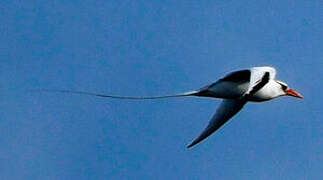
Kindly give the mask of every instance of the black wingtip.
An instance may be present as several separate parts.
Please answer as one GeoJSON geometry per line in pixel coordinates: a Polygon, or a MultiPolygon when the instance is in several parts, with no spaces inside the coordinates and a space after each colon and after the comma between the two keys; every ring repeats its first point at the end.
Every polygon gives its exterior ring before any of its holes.
{"type": "Polygon", "coordinates": [[[187,149],[189,149],[198,143],[194,142],[193,142],[187,146],[187,149]]]}

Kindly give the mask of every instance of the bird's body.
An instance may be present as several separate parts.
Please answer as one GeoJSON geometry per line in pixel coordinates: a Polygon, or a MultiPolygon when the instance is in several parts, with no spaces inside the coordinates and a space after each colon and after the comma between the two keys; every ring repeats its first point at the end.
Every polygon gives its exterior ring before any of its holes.
{"type": "Polygon", "coordinates": [[[270,100],[277,97],[285,95],[284,91],[282,91],[281,86],[286,84],[280,81],[274,79],[276,75],[275,69],[270,67],[254,67],[254,68],[243,70],[233,72],[224,77],[220,79],[214,83],[199,90],[200,96],[220,98],[223,99],[240,99],[244,97],[249,101],[256,102],[260,102],[270,100]],[[268,72],[268,79],[261,80],[268,72]],[[251,79],[254,79],[252,83],[251,79]]]}
{"type": "MultiPolygon", "coordinates": [[[[221,80],[211,85],[205,89],[209,92],[205,94],[205,97],[211,97],[223,99],[238,99],[242,97],[248,90],[250,83],[248,82],[225,82],[221,80]]],[[[281,85],[274,80],[270,80],[270,81],[252,95],[248,96],[248,101],[256,102],[260,102],[267,101],[280,96],[284,95],[279,91],[279,87],[281,87],[281,85]]]]}
{"type": "Polygon", "coordinates": [[[174,95],[149,97],[130,97],[106,95],[86,92],[63,90],[44,90],[47,91],[51,91],[69,93],[73,93],[91,95],[102,97],[125,99],[153,99],[188,96],[207,97],[224,99],[221,104],[205,129],[188,147],[189,148],[202,141],[214,132],[241,110],[248,101],[255,102],[261,102],[270,100],[285,95],[297,97],[298,98],[303,98],[300,94],[294,90],[288,88],[287,84],[275,79],[276,75],[276,70],[272,67],[254,67],[253,68],[235,71],[227,75],[215,82],[198,90],[174,95]]]}

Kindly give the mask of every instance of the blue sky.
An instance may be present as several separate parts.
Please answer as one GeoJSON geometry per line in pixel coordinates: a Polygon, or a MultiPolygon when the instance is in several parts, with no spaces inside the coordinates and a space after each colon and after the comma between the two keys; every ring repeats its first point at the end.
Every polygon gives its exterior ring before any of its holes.
{"type": "Polygon", "coordinates": [[[224,1],[134,1],[130,0],[116,1],[35,1],[1,0],[0,5],[0,76],[0,171],[2,179],[198,179],[224,179],[228,180],[245,179],[321,179],[323,175],[322,93],[323,58],[322,43],[322,1],[224,1]],[[285,97],[261,104],[250,103],[233,119],[204,142],[189,150],[185,148],[204,128],[221,100],[198,98],[185,98],[150,101],[124,101],[77,95],[38,93],[26,92],[31,89],[45,88],[79,90],[122,95],[163,95],[197,89],[214,81],[230,71],[260,65],[270,65],[277,68],[279,78],[304,95],[304,101],[285,97]]]}

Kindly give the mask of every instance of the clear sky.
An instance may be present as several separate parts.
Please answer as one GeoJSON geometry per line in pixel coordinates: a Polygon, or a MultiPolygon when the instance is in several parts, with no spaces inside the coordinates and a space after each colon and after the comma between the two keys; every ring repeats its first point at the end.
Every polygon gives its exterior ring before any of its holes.
{"type": "Polygon", "coordinates": [[[77,0],[73,1],[1,0],[0,5],[0,167],[1,179],[119,179],[219,179],[224,180],[293,179],[323,179],[322,78],[323,58],[322,44],[323,40],[322,0],[303,1],[283,0],[261,1],[189,1],[185,0],[171,1],[126,0],[112,1],[99,1],[77,0]],[[285,97],[261,104],[250,103],[227,124],[205,141],[190,149],[185,148],[204,128],[221,100],[201,98],[183,98],[164,100],[131,101],[107,99],[87,96],[49,93],[31,93],[26,90],[44,88],[79,90],[120,95],[163,95],[197,89],[215,81],[226,73],[237,69],[262,65],[270,65],[277,68],[279,78],[304,95],[304,101],[285,97]]]}

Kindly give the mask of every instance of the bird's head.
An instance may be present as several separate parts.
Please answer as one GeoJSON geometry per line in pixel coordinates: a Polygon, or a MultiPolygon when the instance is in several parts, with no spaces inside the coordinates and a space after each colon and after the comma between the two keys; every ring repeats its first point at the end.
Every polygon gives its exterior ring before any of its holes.
{"type": "Polygon", "coordinates": [[[295,90],[290,88],[289,88],[287,84],[281,81],[277,80],[276,81],[281,87],[281,95],[286,96],[290,96],[298,98],[303,99],[303,96],[295,90]]]}

